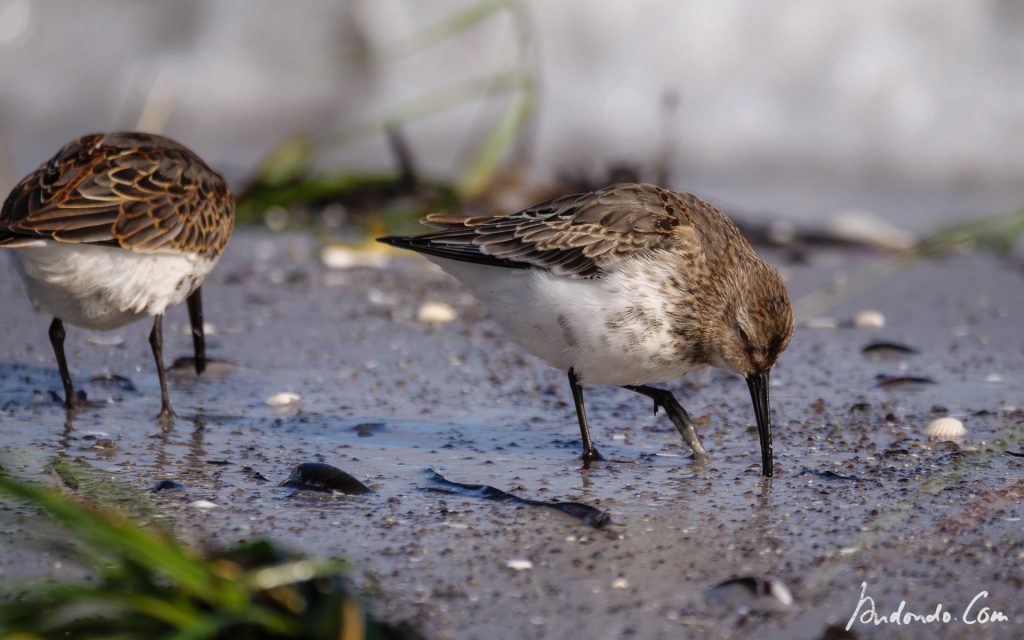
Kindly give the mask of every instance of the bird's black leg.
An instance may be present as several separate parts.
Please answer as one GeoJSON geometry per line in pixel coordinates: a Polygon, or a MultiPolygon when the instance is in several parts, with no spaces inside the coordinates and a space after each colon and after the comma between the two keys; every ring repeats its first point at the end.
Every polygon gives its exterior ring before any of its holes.
{"type": "Polygon", "coordinates": [[[56,357],[63,386],[65,395],[65,407],[69,409],[75,408],[77,400],[70,375],[67,363],[64,349],[65,331],[62,321],[58,318],[54,318],[49,329],[49,338],[56,357]]]}
{"type": "Polygon", "coordinates": [[[582,389],[580,385],[574,369],[570,368],[568,374],[570,386],[578,418],[584,450],[582,458],[584,462],[584,467],[588,467],[591,462],[598,460],[603,460],[603,458],[594,446],[589,433],[589,428],[584,403],[582,389]]]}
{"type": "Polygon", "coordinates": [[[163,362],[162,347],[162,314],[155,315],[153,326],[149,338],[160,382],[162,407],[158,419],[169,419],[174,418],[174,413],[171,407],[170,403],[163,362]]]}
{"type": "Polygon", "coordinates": [[[194,366],[197,375],[201,375],[206,367],[205,338],[203,324],[203,316],[201,294],[201,287],[197,287],[187,299],[187,303],[191,327],[191,332],[194,348],[194,366]]]}
{"type": "Polygon", "coordinates": [[[670,391],[644,385],[629,385],[624,388],[646,396],[653,400],[655,414],[660,406],[664,410],[686,443],[691,447],[697,460],[704,461],[708,460],[708,455],[701,442],[692,424],[690,417],[686,411],[670,391]]]}

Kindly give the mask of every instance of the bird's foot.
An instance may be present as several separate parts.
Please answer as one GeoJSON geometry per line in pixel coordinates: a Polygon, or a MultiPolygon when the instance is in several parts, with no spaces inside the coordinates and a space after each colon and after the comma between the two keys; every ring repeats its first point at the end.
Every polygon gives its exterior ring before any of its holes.
{"type": "Polygon", "coordinates": [[[583,464],[583,468],[588,469],[593,462],[601,461],[605,460],[596,448],[585,449],[581,457],[583,464]]]}
{"type": "Polygon", "coordinates": [[[158,421],[164,424],[170,424],[174,422],[176,415],[173,410],[169,405],[163,405],[161,410],[157,417],[158,421]]]}

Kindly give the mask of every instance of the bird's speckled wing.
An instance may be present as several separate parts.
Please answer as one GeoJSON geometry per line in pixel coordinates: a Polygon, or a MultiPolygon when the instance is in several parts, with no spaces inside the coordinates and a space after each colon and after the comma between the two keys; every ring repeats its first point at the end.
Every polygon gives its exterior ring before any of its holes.
{"type": "Polygon", "coordinates": [[[539,268],[570,277],[584,278],[600,276],[603,267],[623,256],[677,247],[684,243],[696,243],[692,214],[714,208],[690,194],[676,193],[650,184],[620,184],[592,192],[564,196],[511,215],[494,217],[473,217],[443,214],[430,215],[424,220],[428,224],[441,227],[442,231],[417,237],[398,237],[380,238],[382,242],[444,258],[512,268],[539,268]]]}
{"type": "Polygon", "coordinates": [[[72,243],[109,244],[140,252],[193,252],[209,255],[219,254],[226,244],[233,225],[233,199],[222,177],[188,149],[165,137],[138,133],[91,134],[69,143],[54,157],[20,182],[7,198],[0,213],[0,246],[19,246],[43,238],[72,243]]]}

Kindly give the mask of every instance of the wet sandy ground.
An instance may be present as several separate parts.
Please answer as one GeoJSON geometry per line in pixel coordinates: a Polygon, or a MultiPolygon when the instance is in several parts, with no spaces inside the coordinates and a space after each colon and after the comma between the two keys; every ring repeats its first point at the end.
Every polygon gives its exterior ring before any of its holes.
{"type": "MultiPolygon", "coordinates": [[[[564,375],[520,353],[460,286],[416,257],[394,257],[385,268],[326,269],[314,237],[238,233],[205,289],[211,356],[226,360],[198,380],[185,369],[170,379],[178,419],[171,429],[157,425],[158,391],[143,324],[105,335],[69,328],[68,354],[77,385],[105,404],[68,420],[50,395],[61,387],[46,336],[47,319],[34,315],[12,270],[0,283],[4,329],[0,344],[0,421],[5,462],[26,477],[47,478],[47,466],[62,459],[83,461],[113,485],[135,490],[130,505],[149,504],[152,516],[197,545],[224,544],[266,535],[318,556],[344,555],[360,564],[359,580],[385,617],[411,620],[433,638],[659,638],[704,637],[820,638],[853,615],[865,580],[880,616],[906,600],[906,611],[932,613],[939,602],[957,618],[946,625],[854,625],[857,637],[1020,637],[1024,633],[1023,458],[1009,454],[1024,451],[1023,335],[1019,328],[1024,292],[1019,268],[990,257],[954,257],[910,270],[833,310],[840,319],[866,307],[881,309],[889,323],[883,328],[799,329],[772,378],[778,477],[762,480],[749,394],[741,380],[712,370],[672,386],[699,425],[711,462],[697,467],[665,416],[653,417],[647,398],[600,386],[586,393],[595,439],[608,462],[580,470],[578,429],[564,375]],[[614,522],[598,530],[554,510],[490,502],[426,490],[428,467],[457,482],[488,484],[530,499],[579,501],[607,511],[614,522]],[[307,494],[276,486],[296,463],[329,462],[369,484],[375,492],[361,496],[307,494]],[[945,411],[963,420],[969,432],[960,444],[928,442],[921,431],[945,411]],[[782,583],[793,594],[790,605],[739,586],[715,589],[721,582],[758,576],[782,583]],[[976,620],[983,605],[1004,612],[1009,622],[967,625],[962,620],[965,606],[982,590],[989,592],[973,606],[976,620]],[[416,318],[425,301],[446,301],[459,313],[453,322],[434,325],[416,318]],[[917,348],[918,354],[864,355],[861,348],[879,339],[917,348]],[[936,384],[879,385],[879,376],[929,376],[936,384]],[[288,390],[302,399],[283,409],[267,406],[266,397],[288,390]],[[178,480],[188,491],[151,494],[149,488],[162,479],[178,480]],[[202,498],[218,505],[203,511],[190,503],[202,498]],[[512,569],[509,560],[529,560],[532,569],[512,569]]],[[[33,525],[19,513],[1,513],[0,578],[66,577],[74,571],[44,553],[23,553],[33,525]]],[[[785,270],[794,299],[854,270],[870,257],[822,250],[793,265],[784,251],[767,255],[785,270]]],[[[165,322],[168,361],[190,353],[186,311],[180,307],[165,322]]]]}

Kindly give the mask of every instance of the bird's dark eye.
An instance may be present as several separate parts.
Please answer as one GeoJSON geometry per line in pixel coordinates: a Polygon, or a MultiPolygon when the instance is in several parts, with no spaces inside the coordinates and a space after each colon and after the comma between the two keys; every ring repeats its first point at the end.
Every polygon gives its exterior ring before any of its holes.
{"type": "Polygon", "coordinates": [[[742,326],[737,325],[737,331],[740,337],[745,344],[749,346],[752,343],[748,335],[742,326]]]}

